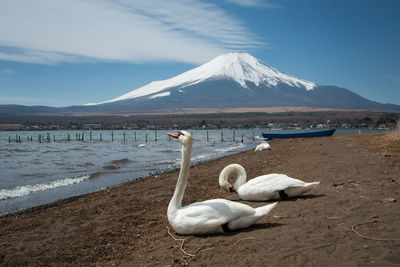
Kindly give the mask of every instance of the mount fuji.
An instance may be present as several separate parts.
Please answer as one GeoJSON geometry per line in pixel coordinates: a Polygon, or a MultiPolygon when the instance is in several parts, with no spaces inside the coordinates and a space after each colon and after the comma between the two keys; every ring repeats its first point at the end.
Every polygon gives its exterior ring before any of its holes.
{"type": "Polygon", "coordinates": [[[239,93],[243,97],[252,97],[256,96],[256,92],[253,87],[260,87],[277,88],[283,85],[295,88],[310,90],[314,89],[317,85],[311,82],[299,79],[281,72],[276,69],[265,64],[254,57],[247,53],[226,53],[196,68],[174,77],[166,80],[153,82],[147,85],[132,91],[119,97],[99,103],[90,103],[86,105],[102,104],[131,99],[137,99],[144,98],[149,100],[160,97],[167,97],[172,95],[179,98],[186,97],[188,93],[193,94],[206,95],[208,89],[199,89],[199,85],[207,84],[209,88],[213,88],[207,98],[216,97],[222,93],[222,95],[234,93],[235,94],[239,93]],[[223,83],[228,83],[237,88],[229,90],[225,90],[226,86],[219,87],[223,83]],[[217,82],[218,86],[211,86],[212,82],[217,82]],[[196,84],[197,86],[193,89],[196,84]]]}
{"type": "Polygon", "coordinates": [[[99,103],[90,103],[86,105],[96,110],[106,110],[112,113],[117,112],[127,113],[134,112],[152,112],[152,113],[195,109],[200,110],[210,109],[219,110],[241,108],[257,108],[280,107],[324,108],[339,109],[395,110],[400,110],[399,106],[388,104],[383,104],[366,99],[346,89],[333,86],[324,86],[286,74],[262,62],[248,53],[225,53],[198,67],[166,80],[152,82],[144,86],[116,98],[99,103]]]}
{"type": "Polygon", "coordinates": [[[62,108],[38,107],[31,107],[11,105],[0,106],[0,115],[40,115],[52,113],[56,115],[93,114],[153,114],[189,112],[205,113],[246,110],[256,111],[274,107],[293,108],[351,109],[372,110],[400,110],[400,106],[391,104],[383,104],[369,100],[346,89],[333,86],[324,86],[286,74],[262,62],[248,53],[225,53],[198,67],[166,80],[155,81],[113,99],[98,103],[89,103],[84,106],[74,106],[62,108]]]}

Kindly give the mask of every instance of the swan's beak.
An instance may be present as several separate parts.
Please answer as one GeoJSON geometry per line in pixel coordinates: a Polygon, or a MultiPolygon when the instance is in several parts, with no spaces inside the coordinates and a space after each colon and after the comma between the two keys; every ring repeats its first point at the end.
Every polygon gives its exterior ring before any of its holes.
{"type": "Polygon", "coordinates": [[[168,135],[174,138],[178,138],[179,136],[179,134],[177,133],[168,133],[168,135]]]}
{"type": "Polygon", "coordinates": [[[237,193],[237,190],[233,187],[229,187],[229,191],[232,193],[233,191],[233,193],[237,193]]]}

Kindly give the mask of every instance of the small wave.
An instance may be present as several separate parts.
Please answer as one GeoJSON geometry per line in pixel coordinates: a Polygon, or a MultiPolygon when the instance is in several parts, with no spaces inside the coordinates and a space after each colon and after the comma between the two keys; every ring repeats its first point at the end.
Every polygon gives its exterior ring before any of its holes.
{"type": "Polygon", "coordinates": [[[74,164],[78,167],[87,167],[94,166],[94,164],[90,162],[83,162],[81,163],[74,164]]]}
{"type": "Polygon", "coordinates": [[[218,148],[211,150],[208,152],[192,157],[193,162],[194,161],[201,160],[199,161],[208,160],[212,158],[215,158],[216,155],[220,156],[222,155],[226,155],[230,152],[237,149],[243,148],[245,146],[242,144],[238,144],[240,145],[227,147],[222,148],[218,148]]]}
{"type": "Polygon", "coordinates": [[[94,172],[96,173],[92,173],[89,178],[92,179],[96,178],[101,175],[105,173],[103,172],[94,172]]]}
{"type": "Polygon", "coordinates": [[[220,153],[226,153],[236,149],[242,148],[245,146],[242,144],[238,144],[240,145],[235,146],[220,148],[215,149],[215,152],[220,153]]]}
{"type": "Polygon", "coordinates": [[[115,164],[110,164],[102,167],[104,168],[102,169],[113,170],[118,169],[121,167],[115,164]]]}
{"type": "Polygon", "coordinates": [[[6,151],[13,152],[33,152],[33,151],[28,149],[14,148],[9,148],[11,149],[6,149],[6,151]]]}
{"type": "Polygon", "coordinates": [[[120,164],[124,164],[130,162],[130,159],[126,158],[125,158],[118,160],[114,160],[110,162],[111,164],[115,165],[120,164]]]}
{"type": "Polygon", "coordinates": [[[192,159],[190,160],[195,161],[200,160],[204,160],[211,159],[209,158],[213,155],[210,153],[205,153],[203,154],[202,154],[192,157],[192,159]]]}
{"type": "Polygon", "coordinates": [[[182,151],[179,149],[164,149],[166,150],[162,150],[159,152],[166,153],[178,153],[182,151]]]}
{"type": "Polygon", "coordinates": [[[46,183],[30,185],[18,186],[14,188],[8,189],[4,189],[0,190],[0,200],[24,196],[39,191],[43,191],[69,185],[76,184],[82,182],[90,177],[89,175],[83,175],[85,176],[71,178],[61,179],[53,181],[46,183]]]}

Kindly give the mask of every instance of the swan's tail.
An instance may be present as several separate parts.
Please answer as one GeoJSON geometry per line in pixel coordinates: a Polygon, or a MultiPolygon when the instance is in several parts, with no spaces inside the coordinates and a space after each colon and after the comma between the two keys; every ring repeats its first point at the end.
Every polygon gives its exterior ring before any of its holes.
{"type": "Polygon", "coordinates": [[[284,190],[284,191],[288,196],[289,197],[296,197],[301,195],[309,191],[319,185],[321,183],[319,181],[315,182],[305,183],[304,185],[298,186],[294,186],[284,190]]]}
{"type": "Polygon", "coordinates": [[[277,202],[275,202],[275,203],[256,208],[256,213],[251,215],[247,216],[240,217],[233,220],[228,223],[228,228],[231,230],[241,229],[246,228],[252,225],[262,218],[264,216],[268,214],[277,204],[277,202]]]}
{"type": "Polygon", "coordinates": [[[305,187],[307,190],[306,192],[312,189],[313,188],[317,187],[320,183],[320,181],[316,181],[318,182],[313,182],[307,183],[306,182],[305,187]]]}
{"type": "Polygon", "coordinates": [[[254,210],[256,210],[256,214],[254,216],[258,217],[262,218],[261,217],[266,215],[274,208],[275,208],[278,202],[277,202],[267,205],[259,207],[254,210]]]}

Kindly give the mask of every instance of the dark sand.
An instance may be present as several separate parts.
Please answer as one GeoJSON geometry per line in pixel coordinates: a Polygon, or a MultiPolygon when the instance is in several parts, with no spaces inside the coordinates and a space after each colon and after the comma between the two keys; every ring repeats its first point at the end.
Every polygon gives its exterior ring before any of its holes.
{"type": "MultiPolygon", "coordinates": [[[[174,189],[178,173],[177,171],[146,179],[117,188],[62,201],[50,206],[36,209],[20,214],[0,218],[0,263],[4,266],[26,266],[30,265],[55,266],[95,265],[102,266],[172,266],[188,264],[194,266],[369,266],[395,266],[400,264],[400,140],[390,139],[388,134],[374,134],[335,135],[331,137],[305,139],[279,140],[272,142],[272,149],[259,152],[249,151],[192,167],[183,204],[214,198],[238,199],[236,195],[223,192],[218,186],[217,177],[222,168],[231,163],[239,163],[245,167],[249,178],[276,171],[306,181],[321,181],[320,185],[302,197],[280,202],[272,212],[251,228],[227,234],[196,236],[178,236],[171,230],[173,236],[184,240],[182,251],[182,240],[174,240],[167,230],[166,210],[174,189]],[[193,255],[188,257],[183,251],[193,255]]],[[[255,207],[265,203],[243,202],[255,207]]]]}

